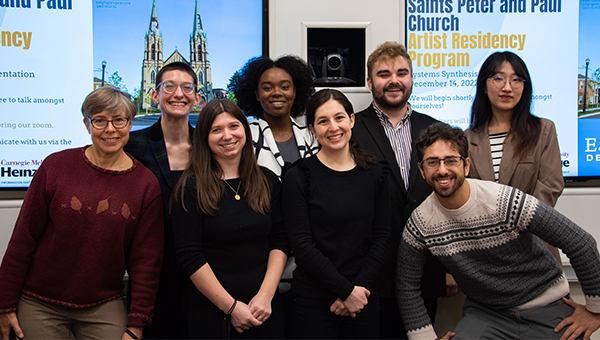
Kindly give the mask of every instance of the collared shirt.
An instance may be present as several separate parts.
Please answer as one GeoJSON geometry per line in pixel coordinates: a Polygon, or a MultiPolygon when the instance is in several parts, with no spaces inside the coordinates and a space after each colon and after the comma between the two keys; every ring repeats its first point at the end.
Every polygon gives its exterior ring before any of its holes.
{"type": "Polygon", "coordinates": [[[388,118],[390,117],[386,114],[373,102],[373,106],[394,152],[401,175],[406,189],[408,189],[410,166],[412,147],[412,139],[410,117],[412,113],[412,107],[407,102],[407,111],[405,116],[401,120],[395,128],[388,118]]]}

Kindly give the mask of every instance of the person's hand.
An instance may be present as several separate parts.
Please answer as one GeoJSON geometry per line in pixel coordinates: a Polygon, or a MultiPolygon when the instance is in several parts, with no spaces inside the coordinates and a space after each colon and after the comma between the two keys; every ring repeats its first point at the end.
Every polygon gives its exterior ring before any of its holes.
{"type": "Polygon", "coordinates": [[[347,299],[342,302],[346,308],[351,314],[352,317],[355,317],[357,312],[358,314],[368,302],[368,298],[370,295],[370,291],[363,287],[355,286],[352,291],[350,295],[347,299]]]}
{"type": "Polygon", "coordinates": [[[450,331],[441,339],[439,340],[449,340],[457,334],[451,331],[450,331]]]}
{"type": "Polygon", "coordinates": [[[446,296],[447,298],[455,296],[460,292],[460,288],[456,282],[451,274],[447,273],[446,274],[446,296]]]}
{"type": "Polygon", "coordinates": [[[253,327],[262,325],[262,321],[255,318],[247,305],[241,301],[237,301],[237,303],[231,315],[231,323],[234,329],[239,333],[240,333],[253,327]]]}
{"type": "MultiPolygon", "coordinates": [[[[128,330],[132,332],[138,339],[142,339],[143,337],[143,328],[141,327],[128,327],[128,330]]],[[[131,336],[126,333],[124,333],[123,337],[122,335],[122,340],[129,340],[133,339],[131,336]]]]}
{"type": "Polygon", "coordinates": [[[568,299],[563,298],[563,301],[575,309],[572,315],[560,322],[554,330],[555,332],[559,332],[566,326],[570,325],[563,334],[560,339],[563,340],[570,340],[575,339],[583,333],[584,335],[584,340],[589,340],[590,335],[600,327],[600,314],[589,312],[584,305],[578,304],[568,299]]]}
{"type": "Polygon", "coordinates": [[[12,312],[10,313],[6,313],[0,314],[0,334],[2,340],[9,340],[10,330],[14,328],[15,334],[18,338],[23,338],[24,336],[23,332],[20,327],[18,321],[16,313],[12,312]]]}
{"type": "Polygon", "coordinates": [[[348,316],[351,314],[350,313],[344,305],[341,299],[342,298],[337,298],[334,302],[330,307],[330,311],[339,316],[348,316]]]}
{"type": "Polygon", "coordinates": [[[272,312],[271,305],[272,297],[265,294],[261,294],[260,292],[249,302],[248,306],[253,316],[259,321],[264,322],[269,318],[272,312]]]}

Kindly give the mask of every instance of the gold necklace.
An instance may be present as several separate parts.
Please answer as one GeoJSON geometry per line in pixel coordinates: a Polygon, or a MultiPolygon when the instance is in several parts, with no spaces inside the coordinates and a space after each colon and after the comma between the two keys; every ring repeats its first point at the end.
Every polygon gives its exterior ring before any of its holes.
{"type": "Polygon", "coordinates": [[[241,182],[241,178],[240,181],[238,185],[237,190],[234,190],[232,186],[226,181],[228,180],[223,180],[227,185],[235,194],[234,198],[239,201],[241,198],[241,197],[238,193],[240,188],[241,182]]]}

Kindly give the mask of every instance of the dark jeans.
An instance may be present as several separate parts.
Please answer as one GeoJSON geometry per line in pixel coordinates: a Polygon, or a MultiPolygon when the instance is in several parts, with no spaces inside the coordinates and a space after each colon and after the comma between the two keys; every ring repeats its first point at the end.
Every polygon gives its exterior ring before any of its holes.
{"type": "MultiPolygon", "coordinates": [[[[574,309],[565,303],[560,299],[545,306],[530,309],[521,311],[495,310],[490,309],[485,306],[467,298],[463,307],[463,317],[459,322],[454,331],[456,335],[452,340],[471,339],[559,339],[568,327],[563,328],[560,332],[555,333],[554,328],[564,319],[568,317],[573,313],[574,309]]],[[[582,334],[577,340],[583,338],[582,334]]]]}
{"type": "Polygon", "coordinates": [[[312,299],[308,299],[294,295],[293,308],[293,328],[294,338],[299,339],[375,339],[378,337],[379,319],[379,299],[376,293],[372,293],[365,308],[354,318],[347,316],[337,316],[329,309],[335,300],[312,299]]]}

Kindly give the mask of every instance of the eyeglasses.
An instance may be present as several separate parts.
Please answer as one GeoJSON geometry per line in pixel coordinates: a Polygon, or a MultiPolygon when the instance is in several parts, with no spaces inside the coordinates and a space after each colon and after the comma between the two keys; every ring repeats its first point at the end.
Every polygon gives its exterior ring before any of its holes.
{"type": "Polygon", "coordinates": [[[447,157],[442,159],[438,158],[429,158],[425,159],[420,162],[425,168],[432,169],[437,169],[442,161],[443,161],[446,167],[454,168],[455,167],[459,166],[461,163],[465,158],[466,157],[453,156],[449,156],[447,157]]]}
{"type": "Polygon", "coordinates": [[[525,81],[526,80],[518,76],[514,76],[509,79],[505,77],[500,75],[497,75],[492,77],[488,78],[497,89],[501,89],[506,85],[507,81],[509,82],[510,86],[514,89],[522,89],[524,85],[525,81]]]}
{"type": "Polygon", "coordinates": [[[121,117],[113,119],[114,120],[109,120],[102,118],[96,118],[92,119],[88,117],[86,117],[90,122],[92,126],[96,129],[105,129],[108,125],[109,121],[113,125],[115,129],[120,129],[124,128],[129,124],[130,118],[121,117]]]}
{"type": "Polygon", "coordinates": [[[165,81],[165,82],[158,83],[157,88],[161,86],[161,84],[163,88],[166,93],[170,94],[174,93],[177,89],[179,87],[180,87],[183,93],[188,95],[193,93],[194,91],[194,84],[192,83],[185,83],[179,84],[179,85],[172,81],[165,81]]]}

